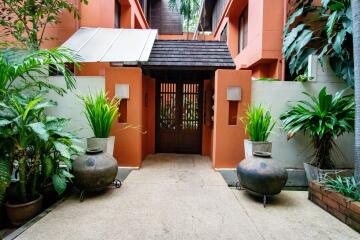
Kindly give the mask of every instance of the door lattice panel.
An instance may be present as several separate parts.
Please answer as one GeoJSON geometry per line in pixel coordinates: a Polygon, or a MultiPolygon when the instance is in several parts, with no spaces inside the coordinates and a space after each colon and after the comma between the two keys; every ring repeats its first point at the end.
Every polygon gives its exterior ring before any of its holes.
{"type": "Polygon", "coordinates": [[[174,83],[161,83],[160,88],[160,117],[159,115],[160,127],[162,128],[175,130],[176,126],[176,84],[174,83]]]}
{"type": "Polygon", "coordinates": [[[197,130],[199,127],[199,84],[183,84],[183,96],[182,117],[182,129],[197,130]]]}

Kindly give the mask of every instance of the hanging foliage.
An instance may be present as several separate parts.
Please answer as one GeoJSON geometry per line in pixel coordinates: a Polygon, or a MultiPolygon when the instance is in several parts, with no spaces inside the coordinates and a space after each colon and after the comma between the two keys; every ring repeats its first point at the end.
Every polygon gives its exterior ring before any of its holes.
{"type": "Polygon", "coordinates": [[[283,53],[288,64],[290,73],[293,77],[297,75],[302,74],[306,71],[309,55],[314,54],[318,55],[322,64],[326,58],[329,58],[330,65],[338,77],[342,78],[352,87],[354,83],[353,43],[352,42],[352,22],[351,5],[350,0],[322,0],[320,6],[315,5],[314,0],[289,0],[291,7],[290,14],[284,30],[283,53]]]}
{"type": "MultiPolygon", "coordinates": [[[[56,24],[60,23],[60,13],[66,11],[73,14],[75,19],[80,19],[80,14],[76,5],[66,0],[48,0],[44,1],[32,0],[2,0],[0,3],[0,36],[11,36],[20,43],[21,43],[28,48],[33,49],[39,49],[41,44],[46,40],[50,40],[52,39],[45,36],[46,27],[51,24],[56,24]]],[[[79,3],[87,4],[89,0],[80,0],[79,3]]]]}
{"type": "Polygon", "coordinates": [[[178,11],[183,17],[184,24],[183,25],[185,31],[188,32],[192,32],[196,29],[199,17],[200,4],[200,0],[169,0],[169,5],[170,9],[178,11]]]}

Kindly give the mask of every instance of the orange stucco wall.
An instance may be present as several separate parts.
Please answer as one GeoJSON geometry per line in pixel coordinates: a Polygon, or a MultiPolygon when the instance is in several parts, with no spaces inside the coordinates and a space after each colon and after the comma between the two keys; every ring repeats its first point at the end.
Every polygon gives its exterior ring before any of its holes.
{"type": "MultiPolygon", "coordinates": [[[[47,27],[45,32],[45,36],[49,38],[50,36],[54,39],[50,39],[44,42],[42,46],[44,48],[53,48],[58,46],[65,42],[79,27],[79,21],[74,19],[72,14],[66,11],[64,11],[60,13],[59,17],[60,23],[55,25],[56,24],[52,24],[47,27]]],[[[78,0],[67,0],[70,2],[79,8],[80,8],[80,5],[78,0]]]]}
{"type": "MultiPolygon", "coordinates": [[[[202,134],[202,155],[211,157],[212,149],[212,142],[213,126],[208,123],[204,119],[203,123],[202,134]]],[[[203,116],[206,116],[205,111],[208,111],[207,107],[208,103],[210,105],[212,104],[206,102],[210,99],[206,99],[209,94],[213,93],[214,85],[214,81],[213,79],[211,80],[204,80],[204,84],[203,103],[203,112],[204,110],[203,116]]]]}
{"type": "Polygon", "coordinates": [[[109,67],[105,69],[105,87],[109,97],[110,98],[114,97],[115,91],[115,84],[129,84],[129,98],[127,101],[127,124],[116,122],[114,123],[111,131],[111,135],[115,136],[115,144],[114,155],[120,166],[124,166],[139,167],[144,156],[143,151],[143,137],[144,133],[142,129],[143,123],[143,77],[141,68],[133,67],[109,67]]]}
{"type": "Polygon", "coordinates": [[[90,0],[87,5],[83,4],[81,4],[80,12],[81,12],[80,26],[83,27],[114,27],[115,11],[115,3],[114,1],[104,0],[90,0]]]}
{"type": "Polygon", "coordinates": [[[238,109],[237,110],[238,116],[242,116],[251,100],[251,71],[245,70],[217,70],[215,76],[214,119],[213,139],[212,146],[212,159],[214,168],[234,168],[238,162],[244,159],[244,154],[243,141],[246,137],[244,126],[238,120],[236,125],[228,125],[229,103],[227,100],[227,88],[237,86],[241,87],[242,91],[242,98],[238,105],[238,109]]]}
{"type": "Polygon", "coordinates": [[[285,7],[288,1],[284,0],[253,0],[247,1],[229,0],[228,5],[224,12],[224,16],[218,26],[215,36],[216,39],[220,39],[221,33],[226,25],[228,26],[228,44],[230,52],[234,59],[237,69],[249,69],[254,71],[254,77],[266,77],[278,79],[283,79],[283,75],[282,44],[282,37],[284,22],[285,7]],[[248,45],[239,54],[238,47],[238,29],[239,17],[247,4],[248,8],[248,45]]]}

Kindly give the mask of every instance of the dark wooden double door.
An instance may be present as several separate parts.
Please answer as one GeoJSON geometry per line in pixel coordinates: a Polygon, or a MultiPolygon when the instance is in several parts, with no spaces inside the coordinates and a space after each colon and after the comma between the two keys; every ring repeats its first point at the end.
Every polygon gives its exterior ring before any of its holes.
{"type": "Polygon", "coordinates": [[[202,145],[202,96],[203,82],[201,81],[189,80],[188,81],[184,80],[165,81],[157,80],[156,97],[156,151],[159,153],[175,153],[200,154],[202,145]]]}

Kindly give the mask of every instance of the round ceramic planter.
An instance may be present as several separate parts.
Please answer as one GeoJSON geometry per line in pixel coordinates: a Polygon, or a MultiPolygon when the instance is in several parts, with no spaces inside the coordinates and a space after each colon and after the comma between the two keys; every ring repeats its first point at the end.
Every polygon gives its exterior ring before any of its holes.
{"type": "Polygon", "coordinates": [[[34,217],[39,213],[40,213],[42,209],[43,197],[42,195],[38,195],[40,196],[36,199],[30,202],[22,204],[12,204],[8,202],[6,204],[6,209],[7,215],[10,221],[10,223],[16,226],[19,226],[25,223],[34,217]]]}
{"type": "Polygon", "coordinates": [[[74,160],[73,167],[75,177],[74,182],[75,186],[81,190],[90,191],[96,191],[101,190],[113,183],[117,175],[118,169],[118,165],[116,160],[108,153],[104,152],[100,149],[90,151],[89,148],[84,155],[80,156],[74,160]]]}
{"type": "Polygon", "coordinates": [[[280,193],[285,185],[288,178],[288,174],[286,170],[282,167],[275,161],[274,161],[268,153],[255,152],[253,156],[247,157],[238,164],[237,169],[237,173],[241,186],[253,193],[266,196],[274,195],[280,193]]]}

